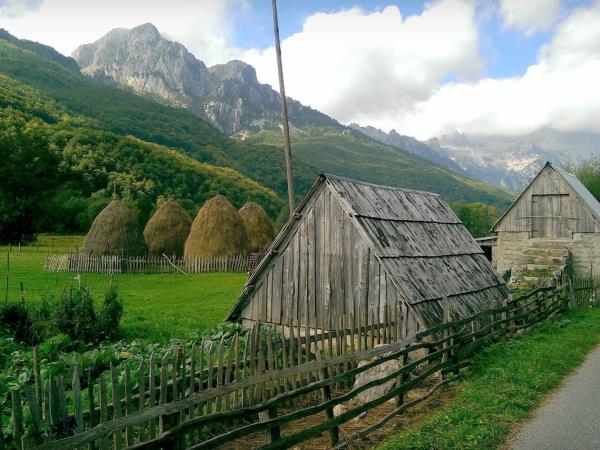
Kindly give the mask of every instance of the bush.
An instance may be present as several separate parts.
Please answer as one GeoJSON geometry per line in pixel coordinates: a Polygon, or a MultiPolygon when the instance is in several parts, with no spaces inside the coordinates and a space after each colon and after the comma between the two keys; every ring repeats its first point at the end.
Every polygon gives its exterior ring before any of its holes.
{"type": "Polygon", "coordinates": [[[118,328],[123,312],[123,305],[117,294],[116,290],[112,287],[105,293],[103,308],[100,313],[98,322],[99,328],[99,338],[107,340],[112,340],[116,338],[118,334],[118,328]]]}
{"type": "Polygon", "coordinates": [[[15,303],[5,303],[0,308],[0,326],[6,329],[13,334],[16,339],[22,342],[27,342],[29,331],[31,324],[30,316],[24,302],[17,302],[15,303]]]}
{"type": "Polygon", "coordinates": [[[107,291],[100,311],[96,311],[91,293],[86,288],[76,289],[70,288],[62,291],[58,298],[51,297],[45,298],[39,304],[11,303],[3,305],[0,309],[0,327],[13,334],[15,339],[28,345],[35,345],[57,335],[62,335],[74,341],[82,341],[86,343],[97,343],[103,340],[114,340],[118,335],[119,324],[123,311],[123,307],[116,290],[112,288],[107,291]]]}

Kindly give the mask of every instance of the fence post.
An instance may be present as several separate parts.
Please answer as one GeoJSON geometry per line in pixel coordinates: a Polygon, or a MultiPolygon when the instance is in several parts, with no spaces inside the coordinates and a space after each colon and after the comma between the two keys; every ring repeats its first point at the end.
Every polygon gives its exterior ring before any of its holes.
{"type": "MultiPolygon", "coordinates": [[[[404,371],[398,379],[398,384],[401,385],[410,380],[410,374],[408,371],[404,371]]],[[[404,391],[401,391],[396,398],[396,410],[404,404],[404,391]]],[[[400,360],[402,367],[406,366],[409,362],[409,355],[408,357],[409,351],[402,355],[400,360]]]]}
{"type": "Polygon", "coordinates": [[[511,320],[509,320],[508,325],[508,326],[510,330],[510,334],[514,334],[515,330],[516,332],[515,326],[515,322],[513,318],[512,320],[514,310],[514,294],[509,294],[508,297],[509,310],[507,312],[508,316],[511,320]]]}
{"type": "MultiPolygon", "coordinates": [[[[268,431],[265,433],[265,437],[268,444],[276,441],[281,438],[280,426],[276,425],[268,429],[268,431]]],[[[273,407],[259,413],[259,419],[262,423],[277,417],[277,416],[275,407],[273,407]]],[[[266,389],[263,389],[262,394],[262,402],[266,401],[268,398],[266,391],[266,389]]]]}
{"type": "Polygon", "coordinates": [[[83,415],[83,407],[82,402],[81,387],[79,375],[78,367],[79,366],[75,365],[73,371],[72,386],[74,413],[76,428],[76,432],[79,433],[83,432],[84,428],[83,415]]]}
{"type": "MultiPolygon", "coordinates": [[[[29,407],[31,419],[31,423],[33,430],[33,439],[37,444],[41,443],[42,425],[42,419],[41,415],[40,404],[38,401],[33,388],[31,385],[25,385],[24,390],[29,407]]],[[[0,441],[2,438],[0,435],[0,441]]]]}
{"type": "Polygon", "coordinates": [[[574,292],[572,279],[569,278],[567,282],[568,284],[569,304],[569,308],[573,309],[574,308],[575,300],[575,292],[574,292]]]}
{"type": "MultiPolygon", "coordinates": [[[[442,319],[443,324],[447,324],[451,322],[451,308],[448,302],[448,298],[444,296],[442,299],[443,316],[442,319]]],[[[442,338],[445,339],[450,335],[451,331],[449,328],[445,328],[443,332],[442,338]]],[[[442,362],[447,362],[450,356],[448,352],[444,352],[442,356],[442,362]]],[[[448,341],[444,341],[443,346],[443,350],[449,347],[448,341]]]]}
{"type": "Polygon", "coordinates": [[[37,346],[33,348],[34,379],[35,387],[35,393],[38,401],[38,405],[42,405],[43,401],[42,390],[41,371],[40,368],[39,355],[37,346]]]}
{"type": "Polygon", "coordinates": [[[21,401],[20,394],[16,389],[11,390],[12,408],[13,430],[13,435],[15,443],[18,449],[21,450],[23,449],[22,437],[23,435],[23,416],[22,405],[21,401]]]}
{"type": "MultiPolygon", "coordinates": [[[[501,314],[501,318],[502,322],[501,327],[504,331],[502,338],[502,341],[506,341],[508,340],[507,333],[508,335],[508,330],[509,322],[505,320],[508,318],[508,313],[506,309],[504,310],[503,310],[501,314]]],[[[503,309],[508,307],[508,298],[506,298],[502,300],[502,305],[503,309]]]]}
{"type": "MultiPolygon", "coordinates": [[[[339,429],[337,425],[329,429],[330,442],[330,446],[333,447],[337,445],[339,441],[339,429]]],[[[321,394],[323,403],[329,402],[332,398],[330,385],[327,385],[321,388],[321,394]]],[[[325,409],[326,419],[330,420],[335,418],[333,407],[330,406],[325,409]]],[[[321,382],[329,378],[329,374],[327,366],[320,371],[321,382]]],[[[316,351],[317,361],[322,359],[321,353],[316,351]]]]}

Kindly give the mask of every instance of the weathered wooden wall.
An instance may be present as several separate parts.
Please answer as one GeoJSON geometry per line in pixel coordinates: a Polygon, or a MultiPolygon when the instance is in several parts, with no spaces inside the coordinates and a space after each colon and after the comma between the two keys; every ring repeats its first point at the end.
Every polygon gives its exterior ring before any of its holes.
{"type": "MultiPolygon", "coordinates": [[[[284,324],[292,323],[321,328],[331,309],[333,318],[341,315],[366,316],[367,312],[379,309],[380,320],[383,320],[383,305],[401,305],[400,295],[358,231],[329,189],[325,188],[311,198],[303,211],[303,215],[296,223],[296,232],[289,233],[289,240],[283,244],[280,253],[266,270],[266,275],[259,278],[261,285],[255,289],[247,305],[240,315],[241,319],[284,324]]],[[[418,329],[414,315],[404,308],[404,315],[407,319],[408,333],[418,329]]]]}
{"type": "Polygon", "coordinates": [[[550,166],[546,166],[524,192],[516,203],[507,213],[494,230],[498,232],[528,232],[532,238],[571,238],[573,233],[580,233],[599,232],[600,228],[597,222],[563,179],[550,166]]]}

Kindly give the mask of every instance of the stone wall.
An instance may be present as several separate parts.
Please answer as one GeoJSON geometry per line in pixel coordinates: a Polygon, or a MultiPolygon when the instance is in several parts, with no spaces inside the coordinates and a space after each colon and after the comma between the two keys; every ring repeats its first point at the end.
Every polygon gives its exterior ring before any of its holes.
{"type": "MultiPolygon", "coordinates": [[[[580,276],[587,276],[591,273],[595,276],[600,276],[600,233],[573,233],[573,240],[561,240],[556,242],[556,246],[562,248],[566,247],[570,249],[573,257],[573,263],[576,274],[580,276]]],[[[529,232],[500,232],[498,235],[497,245],[493,250],[493,265],[500,274],[510,270],[519,263],[519,258],[523,249],[531,246],[534,241],[538,241],[541,239],[529,239],[529,232]]],[[[549,238],[548,242],[553,242],[549,238]]]]}
{"type": "Polygon", "coordinates": [[[498,235],[498,239],[493,252],[493,263],[498,273],[502,274],[507,271],[510,271],[514,265],[516,265],[523,249],[529,246],[529,232],[500,232],[498,235]]]}
{"type": "Polygon", "coordinates": [[[574,233],[573,238],[573,243],[571,249],[573,257],[573,264],[576,275],[583,276],[589,276],[591,272],[592,276],[600,276],[600,233],[574,233]]]}

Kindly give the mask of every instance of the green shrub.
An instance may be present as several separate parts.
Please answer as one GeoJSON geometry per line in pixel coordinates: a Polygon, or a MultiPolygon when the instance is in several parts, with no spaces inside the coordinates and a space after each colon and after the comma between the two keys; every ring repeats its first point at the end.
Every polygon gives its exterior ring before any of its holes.
{"type": "Polygon", "coordinates": [[[98,323],[98,338],[106,340],[112,340],[118,336],[118,328],[123,312],[123,305],[117,294],[116,290],[111,286],[105,295],[103,307],[99,314],[98,323]]]}
{"type": "Polygon", "coordinates": [[[17,340],[28,343],[29,335],[29,331],[31,324],[30,316],[27,308],[23,302],[13,302],[9,303],[4,303],[0,308],[0,326],[1,326],[11,332],[17,340]]]}
{"type": "Polygon", "coordinates": [[[36,304],[17,303],[11,302],[0,307],[0,328],[4,328],[8,332],[18,341],[28,345],[36,345],[58,335],[66,337],[74,341],[80,341],[84,343],[96,343],[106,340],[112,340],[118,337],[119,324],[123,311],[123,307],[115,289],[111,288],[105,295],[101,309],[96,311],[91,293],[86,288],[70,289],[64,289],[58,297],[49,297],[36,304]]]}

